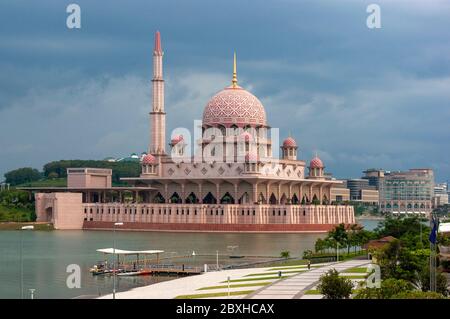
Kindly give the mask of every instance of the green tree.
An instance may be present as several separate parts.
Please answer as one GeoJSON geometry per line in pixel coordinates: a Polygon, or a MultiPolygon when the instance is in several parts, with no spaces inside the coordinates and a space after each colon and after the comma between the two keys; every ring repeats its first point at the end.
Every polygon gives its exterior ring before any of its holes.
{"type": "Polygon", "coordinates": [[[446,297],[440,293],[427,291],[428,292],[418,291],[417,290],[413,291],[403,292],[393,296],[392,299],[446,299],[446,297]]]}
{"type": "Polygon", "coordinates": [[[312,258],[313,254],[314,253],[310,250],[305,250],[303,253],[303,259],[307,259],[308,260],[312,258]]]}
{"type": "Polygon", "coordinates": [[[45,164],[43,169],[45,177],[50,177],[50,174],[55,173],[61,178],[67,177],[67,168],[79,168],[83,167],[100,168],[108,168],[112,169],[112,179],[113,183],[117,184],[121,184],[120,177],[135,177],[139,176],[141,171],[141,167],[139,161],[129,161],[113,162],[97,160],[61,160],[59,161],[55,161],[45,164]]]}
{"type": "Polygon", "coordinates": [[[5,178],[5,182],[10,184],[13,186],[29,182],[35,181],[41,179],[42,176],[37,169],[34,169],[29,167],[25,167],[10,171],[4,174],[5,178]]]}
{"type": "MultiPolygon", "coordinates": [[[[418,275],[418,284],[421,288],[422,291],[429,291],[430,289],[430,270],[429,266],[426,266],[418,275]]],[[[447,279],[445,275],[441,272],[437,272],[436,277],[436,288],[437,292],[445,296],[448,296],[449,292],[447,286],[447,279]]]]}
{"type": "Polygon", "coordinates": [[[413,290],[413,285],[409,282],[405,280],[399,279],[389,278],[381,282],[381,287],[377,288],[367,287],[359,290],[355,296],[355,299],[391,299],[395,295],[400,294],[398,293],[408,292],[413,290]]]}
{"type": "Polygon", "coordinates": [[[346,299],[350,298],[352,292],[353,284],[351,280],[344,277],[340,277],[338,271],[332,269],[320,277],[319,283],[317,287],[320,293],[323,294],[326,299],[346,299]]]}
{"type": "Polygon", "coordinates": [[[286,259],[290,258],[290,252],[288,251],[282,251],[280,255],[282,257],[280,258],[284,258],[286,259]]]}

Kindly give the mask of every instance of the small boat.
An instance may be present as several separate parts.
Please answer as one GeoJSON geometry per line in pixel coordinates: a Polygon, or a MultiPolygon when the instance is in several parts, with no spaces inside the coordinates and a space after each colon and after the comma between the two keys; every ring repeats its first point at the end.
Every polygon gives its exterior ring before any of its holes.
{"type": "Polygon", "coordinates": [[[238,255],[230,255],[229,258],[243,258],[246,256],[238,255]]]}
{"type": "Polygon", "coordinates": [[[137,276],[148,275],[152,274],[152,271],[148,270],[141,270],[137,271],[127,271],[120,273],[117,274],[117,276],[137,276]]]}

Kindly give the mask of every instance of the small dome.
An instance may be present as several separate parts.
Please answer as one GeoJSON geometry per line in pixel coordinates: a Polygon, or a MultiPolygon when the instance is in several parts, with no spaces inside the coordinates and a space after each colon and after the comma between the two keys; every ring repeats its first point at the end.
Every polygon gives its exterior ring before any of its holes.
{"type": "Polygon", "coordinates": [[[291,137],[286,138],[283,142],[283,147],[297,147],[296,141],[291,137]]]}
{"type": "Polygon", "coordinates": [[[324,168],[324,165],[320,158],[317,156],[315,156],[310,162],[310,168],[324,168]]]}
{"type": "Polygon", "coordinates": [[[171,143],[173,145],[175,145],[184,140],[183,135],[176,135],[172,138],[171,143]]]}
{"type": "Polygon", "coordinates": [[[258,155],[254,153],[247,153],[245,157],[245,162],[258,162],[259,158],[258,160],[258,155]]]}
{"type": "Polygon", "coordinates": [[[251,142],[253,141],[253,135],[246,131],[244,132],[239,136],[240,138],[240,139],[251,142]]]}
{"type": "Polygon", "coordinates": [[[156,164],[157,162],[156,158],[152,155],[150,154],[148,154],[143,157],[142,162],[144,164],[156,164]]]}

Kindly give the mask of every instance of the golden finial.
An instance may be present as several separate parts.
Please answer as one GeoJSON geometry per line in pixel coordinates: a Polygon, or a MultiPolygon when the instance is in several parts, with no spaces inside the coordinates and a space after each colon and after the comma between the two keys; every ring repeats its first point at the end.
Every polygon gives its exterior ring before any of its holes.
{"type": "Polygon", "coordinates": [[[236,63],[236,54],[234,51],[234,59],[233,68],[233,72],[232,87],[235,88],[237,87],[237,73],[236,68],[237,70],[236,63]]]}

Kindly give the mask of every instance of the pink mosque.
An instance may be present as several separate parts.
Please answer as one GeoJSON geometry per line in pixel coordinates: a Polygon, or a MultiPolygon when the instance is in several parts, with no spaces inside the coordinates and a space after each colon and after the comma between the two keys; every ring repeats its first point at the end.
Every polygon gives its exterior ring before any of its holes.
{"type": "Polygon", "coordinates": [[[207,102],[199,130],[199,138],[194,138],[194,152],[191,156],[191,136],[173,134],[166,148],[166,117],[164,100],[163,55],[160,33],[156,31],[153,55],[152,108],[150,115],[150,141],[148,151],[141,159],[142,172],[139,177],[122,178],[130,186],[120,187],[111,186],[111,169],[77,168],[68,169],[68,183],[66,188],[34,188],[38,221],[52,222],[57,229],[103,229],[112,228],[115,222],[124,222],[120,229],[136,230],[252,232],[325,232],[338,223],[350,224],[355,223],[353,207],[345,205],[332,205],[332,190],[343,182],[324,178],[324,163],[317,155],[308,163],[298,159],[298,145],[292,137],[288,137],[282,142],[279,158],[273,157],[273,140],[268,136],[271,132],[264,107],[257,97],[238,85],[235,54],[231,85],[218,92],[207,102]]]}

